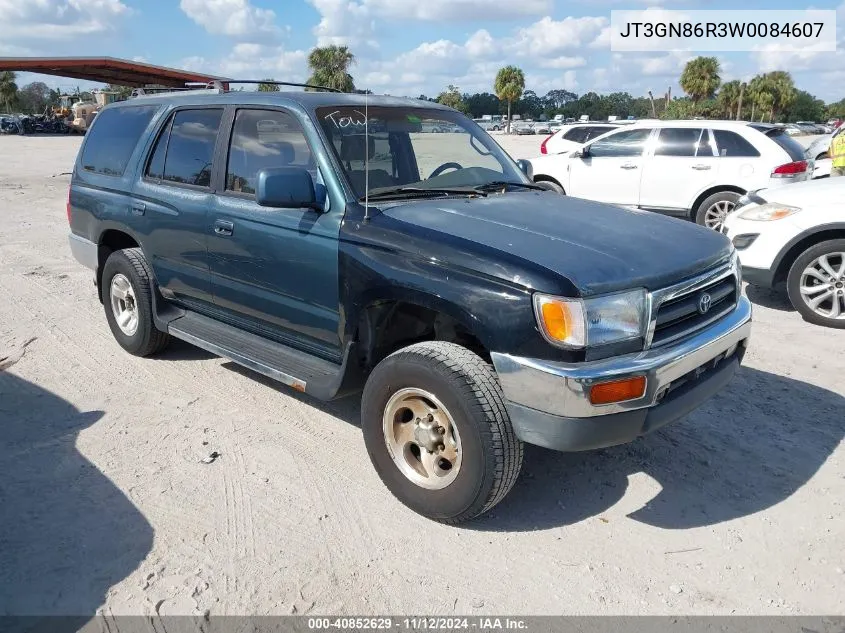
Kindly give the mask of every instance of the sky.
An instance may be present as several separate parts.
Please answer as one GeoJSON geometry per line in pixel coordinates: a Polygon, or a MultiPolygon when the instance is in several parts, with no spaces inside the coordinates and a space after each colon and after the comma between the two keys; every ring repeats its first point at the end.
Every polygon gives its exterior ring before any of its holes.
{"type": "MultiPolygon", "coordinates": [[[[720,0],[367,0],[69,0],[0,0],[0,56],[110,56],[202,71],[231,78],[269,78],[301,82],[307,79],[307,51],[318,45],[347,44],[358,60],[352,70],[356,87],[401,96],[436,95],[453,83],[463,92],[492,92],[496,71],[505,64],[517,64],[526,74],[526,88],[542,95],[552,89],[566,89],[577,93],[626,91],[638,97],[650,90],[661,96],[671,86],[673,96],[683,94],[676,83],[685,63],[695,52],[614,53],[610,49],[609,25],[611,9],[721,9],[738,8],[737,3],[720,0]]],[[[721,62],[723,80],[747,79],[760,72],[781,69],[791,71],[797,86],[831,103],[845,97],[845,0],[819,0],[806,6],[783,0],[746,0],[742,9],[837,9],[837,51],[714,53],[721,62]]],[[[20,74],[19,86],[37,79],[63,89],[93,86],[82,81],[20,74]]]]}

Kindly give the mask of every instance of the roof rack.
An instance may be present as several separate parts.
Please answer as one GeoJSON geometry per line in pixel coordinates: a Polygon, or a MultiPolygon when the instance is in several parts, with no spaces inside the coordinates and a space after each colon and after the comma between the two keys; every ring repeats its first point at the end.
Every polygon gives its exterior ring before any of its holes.
{"type": "Polygon", "coordinates": [[[343,93],[343,91],[329,87],[303,83],[286,82],[270,80],[256,80],[252,79],[248,80],[230,80],[216,80],[208,83],[208,87],[211,87],[223,89],[224,84],[260,84],[280,86],[297,87],[336,93],[343,93]]]}
{"type": "Polygon", "coordinates": [[[150,98],[162,96],[194,96],[198,94],[219,94],[225,91],[221,88],[210,87],[207,83],[201,83],[197,84],[186,84],[186,87],[182,87],[176,88],[172,87],[156,88],[134,88],[130,96],[131,99],[144,98],[150,98]]]}

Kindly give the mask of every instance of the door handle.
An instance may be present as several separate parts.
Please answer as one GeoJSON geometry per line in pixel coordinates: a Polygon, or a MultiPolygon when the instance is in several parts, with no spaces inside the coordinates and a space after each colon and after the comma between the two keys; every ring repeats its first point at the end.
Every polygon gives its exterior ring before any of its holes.
{"type": "Polygon", "coordinates": [[[143,216],[145,213],[145,203],[141,202],[133,202],[131,208],[131,214],[138,216],[143,216]]]}
{"type": "Polygon", "coordinates": [[[233,235],[234,225],[231,221],[217,220],[214,224],[214,230],[215,234],[222,236],[229,236],[233,235]]]}
{"type": "Polygon", "coordinates": [[[710,170],[712,166],[703,164],[697,164],[699,165],[694,165],[693,164],[692,169],[699,170],[710,170]]]}
{"type": "Polygon", "coordinates": [[[628,170],[636,169],[639,167],[636,165],[631,163],[627,163],[620,166],[622,167],[620,168],[628,170]]]}

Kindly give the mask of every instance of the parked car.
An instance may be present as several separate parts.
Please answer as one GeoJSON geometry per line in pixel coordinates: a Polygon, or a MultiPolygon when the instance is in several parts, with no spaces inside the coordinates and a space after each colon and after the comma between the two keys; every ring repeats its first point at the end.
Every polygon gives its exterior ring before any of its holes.
{"type": "Polygon", "coordinates": [[[540,154],[557,154],[573,151],[591,139],[595,138],[619,127],[619,123],[592,123],[580,124],[565,125],[543,141],[540,146],[540,154]]]}
{"type": "Polygon", "coordinates": [[[520,135],[534,135],[535,133],[532,123],[528,122],[517,122],[512,125],[512,130],[515,134],[520,135]]]}
{"type": "Polygon", "coordinates": [[[749,284],[769,288],[785,287],[792,304],[807,322],[845,330],[845,178],[832,178],[826,180],[801,183],[791,187],[762,190],[742,197],[736,209],[725,221],[724,231],[732,241],[740,256],[744,277],[749,284]]]}
{"type": "Polygon", "coordinates": [[[551,134],[551,132],[549,124],[545,122],[538,122],[533,125],[533,129],[535,134],[551,134]]]}
{"type": "Polygon", "coordinates": [[[718,230],[727,214],[734,208],[737,199],[747,191],[806,180],[812,174],[812,164],[804,158],[804,149],[779,126],[725,121],[647,121],[625,126],[591,140],[574,152],[530,158],[535,182],[559,193],[620,205],[656,211],[692,220],[704,226],[718,230]]]}
{"type": "Polygon", "coordinates": [[[813,141],[805,151],[805,156],[810,159],[819,160],[825,159],[829,157],[829,150],[832,138],[842,133],[845,128],[839,127],[834,130],[831,134],[823,136],[813,141]]]}
{"type": "Polygon", "coordinates": [[[743,358],[751,332],[751,308],[741,292],[739,262],[726,236],[663,217],[555,195],[531,183],[528,163],[515,163],[486,132],[452,109],[425,101],[323,92],[218,92],[214,94],[141,97],[105,108],[94,122],[74,165],[67,205],[71,251],[93,274],[108,325],[119,346],[138,357],[161,353],[172,337],[182,339],[322,400],[360,392],[363,445],[345,445],[341,450],[366,451],[384,484],[402,502],[423,515],[449,524],[471,519],[493,508],[512,488],[523,462],[523,441],[560,450],[586,450],[627,442],[685,415],[727,384],[743,358]],[[265,138],[256,123],[275,119],[287,136],[265,138]],[[460,129],[448,142],[429,142],[438,126],[460,129]]]}

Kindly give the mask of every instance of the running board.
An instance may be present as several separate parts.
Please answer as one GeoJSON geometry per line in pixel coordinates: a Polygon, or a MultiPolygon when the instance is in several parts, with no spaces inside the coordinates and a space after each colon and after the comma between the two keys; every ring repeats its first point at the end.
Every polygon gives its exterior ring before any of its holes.
{"type": "Polygon", "coordinates": [[[324,400],[332,399],[339,389],[343,378],[345,366],[329,362],[263,337],[256,335],[194,312],[187,312],[183,315],[169,322],[167,327],[170,335],[262,374],[300,391],[324,400]]]}

